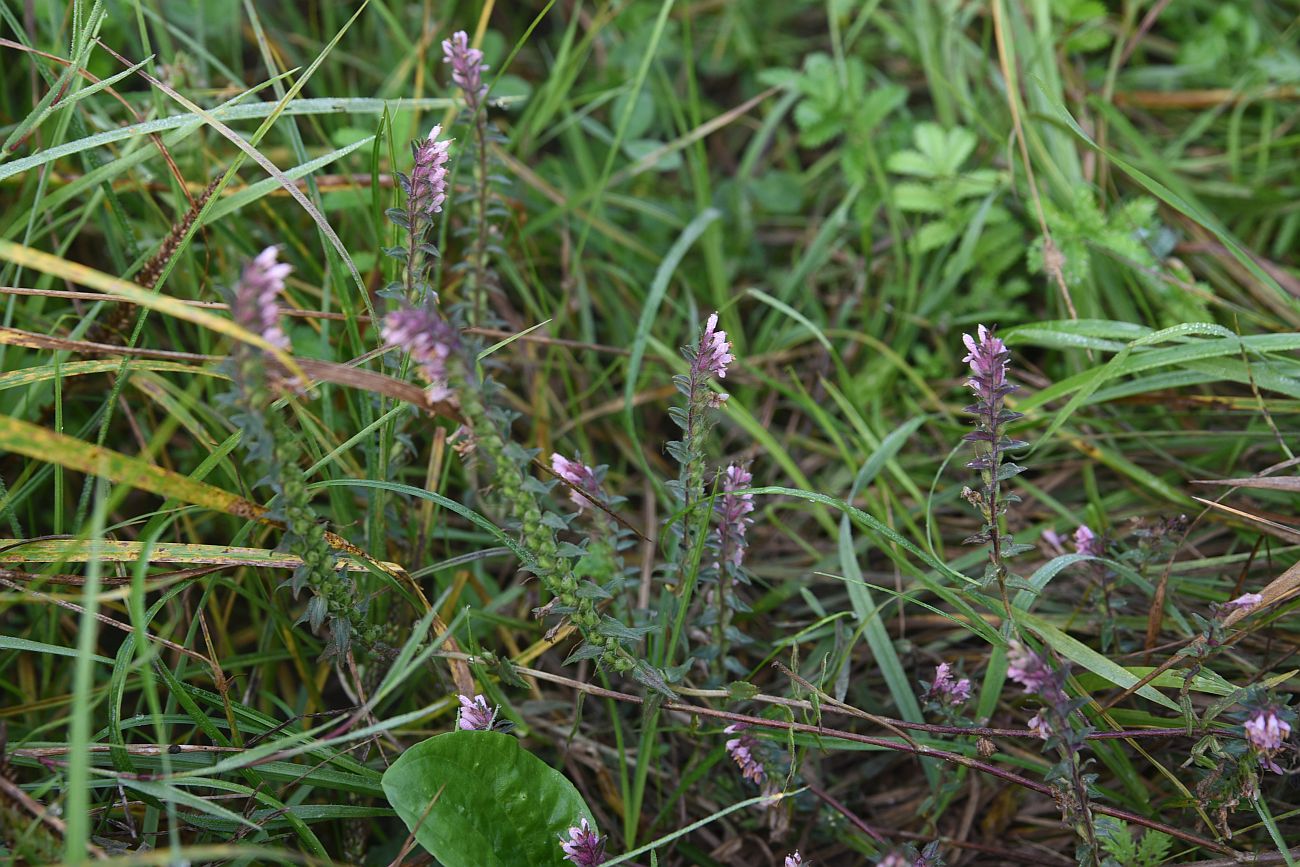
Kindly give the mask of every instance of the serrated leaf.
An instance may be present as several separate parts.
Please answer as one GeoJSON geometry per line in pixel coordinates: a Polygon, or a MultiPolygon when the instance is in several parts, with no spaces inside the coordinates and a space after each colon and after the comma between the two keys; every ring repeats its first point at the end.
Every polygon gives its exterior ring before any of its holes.
{"type": "Polygon", "coordinates": [[[524,749],[512,735],[488,731],[455,731],[430,738],[404,752],[382,777],[382,787],[389,802],[420,843],[446,867],[514,867],[523,863],[540,867],[565,867],[559,838],[584,817],[594,828],[594,819],[578,791],[567,778],[524,749]]]}

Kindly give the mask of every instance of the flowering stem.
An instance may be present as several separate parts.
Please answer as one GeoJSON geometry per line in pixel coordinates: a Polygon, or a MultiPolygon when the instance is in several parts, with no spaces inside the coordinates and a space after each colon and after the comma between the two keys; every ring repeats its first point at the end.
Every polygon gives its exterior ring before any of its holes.
{"type": "Polygon", "coordinates": [[[600,647],[598,659],[613,670],[626,673],[636,668],[637,659],[613,637],[600,635],[596,629],[602,624],[595,600],[578,592],[578,581],[561,556],[554,532],[543,523],[543,515],[535,497],[528,488],[523,470],[507,453],[506,443],[496,424],[489,415],[477,383],[469,369],[470,361],[458,353],[448,368],[451,389],[458,397],[467,423],[474,436],[476,446],[487,458],[498,491],[514,518],[520,522],[524,546],[534,555],[537,574],[546,590],[564,606],[573,609],[568,616],[591,645],[600,647]]]}
{"type": "Polygon", "coordinates": [[[486,107],[479,105],[474,113],[477,154],[478,193],[476,234],[473,255],[474,279],[473,324],[481,323],[487,306],[488,222],[488,209],[490,194],[487,141],[487,120],[486,107]]]}
{"type": "Polygon", "coordinates": [[[976,430],[963,438],[973,444],[977,456],[966,465],[980,474],[981,491],[964,491],[964,496],[980,511],[984,524],[980,531],[967,539],[968,543],[987,544],[989,561],[984,577],[986,584],[996,581],[1003,605],[1007,633],[1014,629],[1014,618],[1007,585],[1009,573],[1005,560],[1019,551],[1007,549],[1009,539],[1002,527],[1005,505],[1001,497],[1001,482],[1024,469],[1010,463],[1004,465],[1003,456],[1008,447],[1023,445],[1006,437],[1005,425],[1022,416],[1005,408],[1005,397],[1017,388],[1006,380],[1010,354],[1005,345],[990,329],[980,324],[976,337],[962,335],[969,354],[964,359],[970,366],[970,377],[967,382],[977,400],[965,410],[976,416],[976,430]]]}
{"type": "Polygon", "coordinates": [[[1002,553],[1002,518],[1000,510],[1000,482],[998,478],[1002,457],[999,444],[1003,434],[1002,427],[997,418],[1001,411],[1001,400],[991,408],[989,426],[990,440],[987,455],[989,467],[982,474],[987,500],[986,521],[990,538],[989,559],[994,571],[1008,622],[1013,622],[1012,608],[1006,583],[1008,571],[1002,553]]]}

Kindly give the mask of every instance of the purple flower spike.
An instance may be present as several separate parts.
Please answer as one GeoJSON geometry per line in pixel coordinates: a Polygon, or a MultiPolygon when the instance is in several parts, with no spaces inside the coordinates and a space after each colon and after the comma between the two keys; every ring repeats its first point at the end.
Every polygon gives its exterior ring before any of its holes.
{"type": "Polygon", "coordinates": [[[712,375],[720,378],[725,378],[728,365],[736,359],[730,351],[731,345],[723,331],[717,331],[718,314],[714,313],[709,316],[692,365],[694,373],[706,376],[712,375]]]}
{"type": "Polygon", "coordinates": [[[754,756],[753,751],[757,748],[758,742],[753,736],[746,734],[741,734],[748,726],[742,722],[725,727],[724,732],[731,734],[740,734],[739,737],[729,739],[726,743],[726,750],[741,770],[744,778],[756,784],[761,784],[765,778],[765,769],[761,762],[754,756]]]}
{"type": "Polygon", "coordinates": [[[934,678],[930,688],[930,697],[943,704],[957,706],[965,703],[971,696],[971,682],[967,677],[956,681],[952,676],[950,663],[944,662],[936,667],[934,678]]]}
{"type": "Polygon", "coordinates": [[[453,394],[448,384],[447,360],[459,346],[459,336],[455,328],[435,313],[422,309],[406,307],[390,313],[385,317],[382,328],[383,339],[389,344],[407,349],[429,383],[428,396],[431,401],[447,400],[453,394]]]}
{"type": "Polygon", "coordinates": [[[284,291],[286,278],[292,271],[291,265],[277,261],[277,247],[269,246],[245,265],[233,297],[232,312],[235,322],[278,348],[287,350],[290,342],[279,326],[280,315],[277,300],[279,295],[284,291]]]}
{"type": "MultiPolygon", "coordinates": [[[[591,492],[593,494],[599,494],[599,485],[594,469],[577,460],[572,460],[554,452],[550,459],[553,472],[574,488],[591,492]]],[[[570,490],[570,498],[580,511],[593,505],[592,500],[575,490],[570,490]]]]}
{"type": "Polygon", "coordinates": [[[472,111],[476,111],[488,90],[488,86],[482,82],[483,72],[490,68],[483,62],[483,54],[481,50],[470,47],[466,31],[458,31],[449,39],[442,42],[444,62],[451,65],[453,82],[464,92],[467,107],[472,111]]]}
{"type": "Polygon", "coordinates": [[[977,339],[967,334],[963,334],[963,341],[969,352],[962,360],[970,365],[971,377],[968,384],[982,400],[990,401],[1004,395],[1011,390],[1006,381],[1006,376],[1010,355],[1003,341],[995,336],[992,330],[981,324],[977,329],[977,339]]]}
{"type": "Polygon", "coordinates": [[[461,706],[457,718],[457,728],[461,730],[474,731],[472,730],[486,731],[492,728],[495,718],[495,711],[490,709],[484,696],[475,694],[472,698],[465,695],[459,695],[458,699],[461,706]]]}
{"type": "Polygon", "coordinates": [[[565,854],[564,859],[582,867],[595,867],[604,863],[606,859],[604,851],[605,841],[590,826],[586,819],[581,818],[579,825],[570,827],[568,831],[568,841],[561,837],[562,842],[561,847],[565,854]]]}
{"type": "Polygon", "coordinates": [[[449,158],[450,139],[439,139],[442,131],[441,125],[435,125],[426,139],[414,145],[414,163],[410,179],[409,202],[410,209],[417,217],[430,218],[441,211],[446,198],[447,176],[447,162],[449,158]]]}
{"type": "Polygon", "coordinates": [[[1080,525],[1073,536],[1076,553],[1083,555],[1095,557],[1103,556],[1104,550],[1101,540],[1087,525],[1080,525]]]}
{"type": "Polygon", "coordinates": [[[794,853],[790,854],[785,857],[785,867],[811,867],[811,862],[805,863],[799,851],[797,849],[794,853]]]}
{"type": "Polygon", "coordinates": [[[715,508],[720,524],[716,532],[719,553],[722,561],[739,568],[743,559],[747,526],[753,523],[753,519],[747,516],[754,511],[753,493],[734,493],[752,485],[752,476],[744,467],[732,463],[725,472],[722,481],[722,496],[716,501],[715,508]]]}

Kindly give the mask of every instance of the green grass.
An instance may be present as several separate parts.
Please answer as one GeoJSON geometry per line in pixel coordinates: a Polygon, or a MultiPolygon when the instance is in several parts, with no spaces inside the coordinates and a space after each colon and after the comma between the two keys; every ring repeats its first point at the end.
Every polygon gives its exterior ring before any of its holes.
{"type": "MultiPolygon", "coordinates": [[[[8,735],[0,754],[0,859],[76,863],[104,853],[123,863],[390,863],[409,833],[385,800],[378,778],[403,748],[452,726],[457,694],[473,679],[532,750],[577,785],[616,857],[653,842],[658,864],[765,864],[797,848],[816,864],[848,864],[937,840],[948,863],[1074,862],[1076,838],[1041,785],[1057,756],[1036,739],[997,734],[986,757],[973,736],[910,728],[908,738],[951,757],[917,759],[893,722],[938,724],[920,685],[946,660],[975,681],[967,723],[1021,730],[1038,705],[1008,681],[1001,597],[976,587],[987,557],[972,535],[964,332],[995,323],[1011,350],[1022,465],[1005,525],[1032,550],[1015,560],[1015,629],[1069,663],[1080,723],[1133,736],[1089,741],[1095,807],[1179,831],[1169,862],[1279,851],[1300,838],[1296,787],[1269,772],[1229,810],[1207,780],[1257,771],[1238,738],[1142,737],[1137,729],[1240,725],[1244,702],[1297,690],[1295,447],[1300,399],[1299,20],[1287,4],[1022,2],[466,2],[283,3],[1,0],[0,20],[0,721],[8,735]],[[730,396],[709,442],[710,469],[749,461],[757,498],[731,668],[697,661],[674,687],[699,713],[633,702],[644,687],[540,644],[550,625],[530,615],[546,598],[483,462],[463,462],[449,442],[458,420],[419,409],[419,378],[372,324],[401,265],[382,251],[401,239],[383,213],[402,201],[393,174],[411,170],[409,142],[440,122],[454,138],[451,201],[437,224],[433,281],[447,306],[471,294],[476,172],[439,42],[463,28],[485,48],[492,87],[491,317],[481,337],[518,445],[606,464],[619,516],[644,536],[623,553],[634,583],[614,604],[626,622],[651,627],[638,652],[659,665],[679,664],[713,643],[706,581],[683,607],[673,577],[648,567],[674,557],[674,527],[704,526],[672,499],[672,374],[715,309],[738,357],[721,386],[730,396]],[[221,307],[245,262],[271,243],[291,265],[288,365],[313,383],[276,404],[299,446],[314,504],[368,604],[365,619],[389,626],[403,657],[331,664],[284,582],[301,560],[281,550],[279,515],[228,403],[234,347],[269,348],[221,307]],[[772,808],[729,809],[757,793],[726,756],[723,712],[761,717],[770,782],[795,794],[772,808]],[[1266,605],[1228,626],[1215,652],[1183,657],[1215,603],[1262,591],[1266,605]],[[1060,555],[1042,538],[1086,523],[1112,541],[1105,568],[1060,555]],[[1268,473],[1275,488],[1202,485],[1268,473]],[[146,281],[141,271],[165,242],[174,251],[146,281]],[[1110,613],[1089,574],[1109,570],[1110,613]]],[[[1294,739],[1276,761],[1296,768],[1294,739]]]]}

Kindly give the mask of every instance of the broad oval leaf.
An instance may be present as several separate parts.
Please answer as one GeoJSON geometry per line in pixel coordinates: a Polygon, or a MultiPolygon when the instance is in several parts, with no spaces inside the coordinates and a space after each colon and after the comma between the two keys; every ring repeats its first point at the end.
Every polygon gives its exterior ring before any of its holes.
{"type": "Polygon", "coordinates": [[[383,776],[382,783],[386,798],[422,846],[447,867],[564,867],[560,838],[583,817],[594,827],[593,817],[575,787],[563,775],[520,746],[516,737],[493,731],[455,731],[430,738],[405,751],[383,776]]]}

